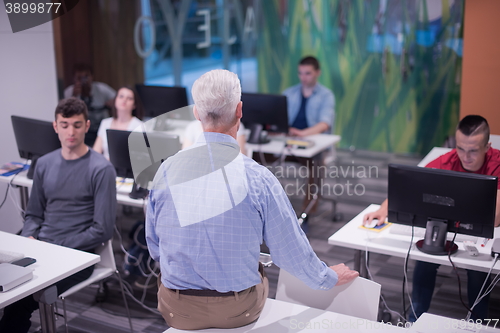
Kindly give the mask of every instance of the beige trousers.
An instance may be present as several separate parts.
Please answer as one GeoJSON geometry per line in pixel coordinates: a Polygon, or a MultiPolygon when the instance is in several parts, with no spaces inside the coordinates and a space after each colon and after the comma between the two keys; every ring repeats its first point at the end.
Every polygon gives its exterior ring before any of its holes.
{"type": "Polygon", "coordinates": [[[262,265],[259,264],[259,270],[261,277],[261,283],[257,285],[240,292],[235,292],[234,296],[212,297],[185,295],[179,293],[179,291],[166,288],[161,282],[161,278],[158,278],[159,289],[158,290],[158,309],[169,326],[179,329],[190,330],[213,328],[233,328],[243,326],[253,322],[258,319],[263,308],[269,292],[269,286],[267,277],[263,269],[262,265]]]}

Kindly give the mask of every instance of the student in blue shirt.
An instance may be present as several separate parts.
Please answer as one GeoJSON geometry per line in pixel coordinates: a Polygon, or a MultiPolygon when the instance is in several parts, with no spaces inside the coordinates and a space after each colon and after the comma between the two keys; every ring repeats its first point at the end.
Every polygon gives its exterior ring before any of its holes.
{"type": "Polygon", "coordinates": [[[203,132],[195,144],[171,157],[162,164],[155,177],[150,193],[146,216],[146,240],[152,258],[160,263],[161,273],[158,296],[158,308],[169,326],[180,329],[231,328],[246,325],[258,319],[268,294],[268,280],[259,261],[260,246],[264,240],[269,248],[275,264],[296,276],[312,288],[326,290],[354,279],[359,274],[342,264],[329,267],[316,256],[299,225],[294,211],[280,183],[268,169],[240,153],[236,137],[242,114],[241,87],[237,75],[226,70],[215,70],[204,74],[193,85],[192,92],[195,105],[193,111],[196,118],[201,121],[203,132]]]}
{"type": "MultiPolygon", "coordinates": [[[[283,94],[287,96],[289,129],[289,135],[301,137],[322,133],[332,133],[334,125],[335,110],[334,112],[335,99],[331,90],[317,82],[321,73],[319,61],[314,56],[306,56],[299,61],[298,68],[298,74],[300,83],[285,90],[283,94]]],[[[324,177],[324,172],[321,167],[324,163],[322,154],[312,161],[300,158],[293,158],[300,163],[307,166],[309,170],[309,176],[306,196],[303,203],[303,212],[313,198],[310,188],[314,184],[321,186],[317,183],[319,179],[324,177]],[[320,176],[315,178],[314,175],[320,176]]],[[[315,211],[318,201],[316,201],[309,211],[311,212],[315,211]]],[[[303,225],[307,231],[307,219],[303,225]]]]}
{"type": "Polygon", "coordinates": [[[335,110],[334,112],[335,100],[332,91],[317,82],[321,73],[319,61],[315,57],[307,56],[300,60],[298,67],[298,74],[300,83],[285,90],[283,93],[287,97],[288,109],[288,118],[290,127],[289,132],[290,135],[302,137],[320,133],[327,131],[331,133],[334,123],[335,110]]]}

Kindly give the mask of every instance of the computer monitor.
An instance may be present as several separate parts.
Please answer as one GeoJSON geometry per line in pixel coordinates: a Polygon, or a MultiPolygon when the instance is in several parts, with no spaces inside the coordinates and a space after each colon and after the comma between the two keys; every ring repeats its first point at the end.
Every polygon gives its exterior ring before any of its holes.
{"type": "MultiPolygon", "coordinates": [[[[148,118],[153,118],[165,113],[188,106],[187,92],[185,87],[149,86],[151,85],[136,84],[136,89],[145,110],[145,116],[148,118]]],[[[174,112],[168,114],[169,118],[187,120],[194,120],[194,116],[186,112],[174,112]]]]}
{"type": "Polygon", "coordinates": [[[427,254],[444,255],[457,250],[457,245],[445,240],[447,231],[488,238],[493,238],[497,195],[497,177],[477,174],[401,165],[390,164],[388,180],[388,218],[390,222],[426,228],[425,239],[417,242],[417,248],[427,254]]]}
{"type": "Polygon", "coordinates": [[[133,199],[144,198],[147,194],[147,188],[150,181],[152,181],[159,167],[164,160],[178,152],[181,148],[179,137],[176,135],[171,135],[159,132],[134,132],[108,129],[107,133],[110,161],[115,168],[118,177],[134,178],[134,182],[132,191],[129,195],[133,199]]]}
{"type": "MultiPolygon", "coordinates": [[[[269,132],[282,133],[288,133],[289,124],[288,123],[287,100],[286,96],[282,95],[248,93],[247,93],[242,93],[241,99],[243,103],[243,116],[241,120],[246,127],[252,129],[257,124],[261,126],[261,129],[269,132]]],[[[254,137],[252,134],[250,137],[254,137]]]]}
{"type": "Polygon", "coordinates": [[[38,158],[61,147],[61,145],[57,133],[54,132],[53,122],[28,118],[12,115],[11,119],[20,157],[27,159],[31,159],[31,164],[27,176],[31,180],[33,177],[34,171],[36,164],[38,158]]]}

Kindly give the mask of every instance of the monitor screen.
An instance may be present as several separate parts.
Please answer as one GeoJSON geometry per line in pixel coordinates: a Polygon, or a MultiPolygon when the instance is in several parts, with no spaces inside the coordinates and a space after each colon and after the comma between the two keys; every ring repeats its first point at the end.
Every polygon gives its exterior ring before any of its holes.
{"type": "Polygon", "coordinates": [[[36,164],[36,160],[40,157],[61,147],[61,145],[57,133],[54,131],[53,122],[16,116],[12,114],[11,118],[19,154],[21,158],[30,159],[32,160],[30,168],[27,177],[32,180],[36,164]]]}
{"type": "Polygon", "coordinates": [[[243,103],[243,114],[242,121],[246,128],[251,128],[255,124],[261,124],[263,129],[270,132],[284,133],[288,133],[288,123],[287,100],[286,96],[282,95],[246,93],[242,93],[241,99],[243,103]]]}
{"type": "Polygon", "coordinates": [[[114,165],[118,177],[134,178],[134,187],[130,197],[137,198],[143,196],[137,192],[137,187],[143,188],[147,188],[150,181],[152,181],[159,167],[164,160],[178,152],[181,148],[179,137],[176,135],[171,135],[160,132],[134,132],[108,129],[107,134],[110,158],[110,162],[114,165]]]}
{"type": "Polygon", "coordinates": [[[165,113],[168,112],[170,118],[186,120],[194,120],[194,116],[186,112],[178,112],[170,113],[171,111],[188,106],[187,92],[185,87],[148,86],[150,85],[137,84],[136,89],[145,110],[145,116],[149,118],[153,118],[165,113]]]}
{"type": "MultiPolygon", "coordinates": [[[[390,164],[388,180],[388,218],[390,222],[426,228],[426,237],[423,244],[427,244],[426,248],[432,252],[431,247],[446,242],[446,231],[453,232],[457,231],[464,234],[488,238],[493,238],[496,206],[497,188],[497,177],[469,173],[401,165],[390,164]],[[439,230],[439,238],[436,237],[439,230]],[[432,239],[427,239],[428,235],[432,239]]],[[[447,254],[447,249],[444,253],[430,253],[433,254],[447,254]]],[[[429,253],[420,248],[424,252],[429,253]]]]}

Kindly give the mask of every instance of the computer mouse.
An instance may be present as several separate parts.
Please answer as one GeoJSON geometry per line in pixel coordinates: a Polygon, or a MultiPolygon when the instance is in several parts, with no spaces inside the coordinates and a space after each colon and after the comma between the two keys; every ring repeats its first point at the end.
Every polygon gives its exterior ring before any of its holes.
{"type": "Polygon", "coordinates": [[[370,224],[365,225],[366,228],[372,228],[376,227],[379,221],[378,219],[373,219],[370,224]]]}

